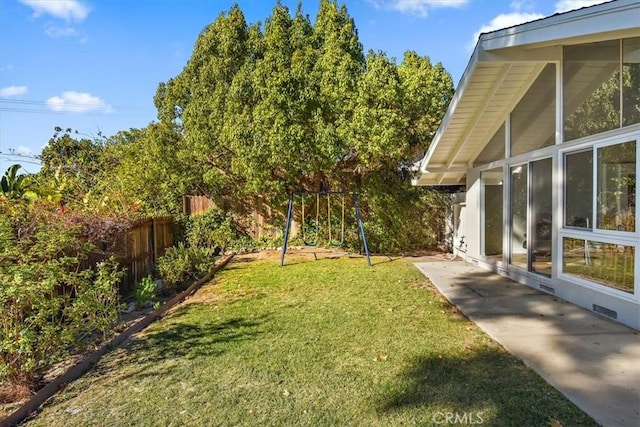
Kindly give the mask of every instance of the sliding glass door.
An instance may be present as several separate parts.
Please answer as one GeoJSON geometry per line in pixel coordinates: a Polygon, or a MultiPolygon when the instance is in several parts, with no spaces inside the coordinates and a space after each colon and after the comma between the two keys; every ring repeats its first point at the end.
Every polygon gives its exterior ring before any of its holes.
{"type": "Polygon", "coordinates": [[[510,203],[510,246],[509,259],[511,264],[517,267],[546,276],[551,276],[552,255],[552,160],[548,158],[512,167],[510,171],[511,180],[510,203]]]}
{"type": "Polygon", "coordinates": [[[497,261],[503,261],[503,234],[504,230],[503,211],[503,203],[504,199],[503,188],[503,167],[493,169],[481,172],[481,177],[483,188],[482,211],[483,217],[481,223],[483,224],[482,255],[490,260],[497,261]]]}

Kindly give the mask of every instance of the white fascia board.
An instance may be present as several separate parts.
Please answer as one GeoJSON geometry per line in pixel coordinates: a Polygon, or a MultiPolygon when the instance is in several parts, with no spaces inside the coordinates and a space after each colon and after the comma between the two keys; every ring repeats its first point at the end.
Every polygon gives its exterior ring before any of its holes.
{"type": "MultiPolygon", "coordinates": [[[[558,44],[563,40],[572,39],[609,32],[640,32],[640,0],[616,0],[610,2],[563,13],[489,33],[481,34],[445,115],[424,157],[420,162],[420,173],[429,173],[428,163],[438,146],[440,140],[460,101],[479,62],[486,60],[494,61],[499,59],[488,54],[492,50],[497,50],[511,47],[531,45],[558,44]]],[[[558,54],[561,50],[556,48],[553,57],[557,58],[558,54]]]]}
{"type": "Polygon", "coordinates": [[[480,54],[479,50],[480,46],[479,41],[475,47],[471,57],[456,89],[453,98],[433,139],[424,157],[420,163],[420,173],[428,173],[427,166],[429,161],[437,147],[440,140],[455,110],[457,105],[462,97],[474,71],[477,65],[480,54]]]}
{"type": "Polygon", "coordinates": [[[577,39],[598,34],[638,29],[640,25],[640,0],[618,0],[581,9],[558,14],[520,25],[482,34],[479,42],[484,50],[489,51],[502,48],[553,43],[558,45],[561,40],[577,39]]]}

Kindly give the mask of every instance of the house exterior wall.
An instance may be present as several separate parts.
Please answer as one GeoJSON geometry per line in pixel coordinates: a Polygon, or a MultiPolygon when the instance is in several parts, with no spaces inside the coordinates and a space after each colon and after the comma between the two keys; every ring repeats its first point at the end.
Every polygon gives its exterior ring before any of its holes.
{"type": "Polygon", "coordinates": [[[635,112],[638,106],[629,95],[638,91],[638,82],[627,76],[640,72],[640,37],[569,46],[561,61],[548,62],[504,120],[506,132],[497,134],[504,142],[504,155],[483,165],[476,161],[466,175],[466,205],[460,212],[458,235],[466,244],[457,253],[468,261],[492,270],[526,285],[561,298],[636,329],[640,329],[640,274],[639,263],[640,233],[636,200],[640,153],[640,119],[635,112]],[[496,190],[502,191],[502,212],[503,230],[496,228],[496,190]],[[495,250],[495,243],[502,239],[502,253],[495,250]],[[617,93],[619,101],[611,102],[617,93]]]}
{"type": "MultiPolygon", "coordinates": [[[[548,293],[567,301],[636,329],[640,329],[640,300],[638,262],[638,256],[636,252],[635,291],[632,295],[568,275],[562,272],[562,245],[561,238],[567,234],[562,225],[563,214],[562,199],[564,177],[563,172],[563,155],[577,144],[555,146],[551,149],[554,167],[554,213],[552,245],[554,249],[552,274],[548,277],[512,265],[509,261],[509,203],[504,204],[505,232],[503,238],[503,258],[497,260],[483,255],[483,206],[481,172],[488,167],[480,167],[469,170],[467,180],[466,202],[460,211],[460,217],[457,221],[460,225],[457,231],[457,236],[463,236],[466,246],[464,251],[454,248],[457,255],[470,262],[543,292],[548,293]]],[[[640,127],[636,126],[609,137],[618,141],[633,138],[640,143],[640,127]]],[[[505,181],[507,181],[511,162],[507,160],[503,163],[505,181]]],[[[628,244],[638,248],[640,241],[637,235],[628,239],[628,244]]],[[[604,138],[593,138],[593,142],[580,144],[580,148],[589,148],[604,138]]],[[[509,201],[510,188],[508,182],[503,188],[504,201],[509,201]]],[[[546,149],[542,157],[547,157],[550,151],[546,149]]],[[[539,156],[532,155],[531,160],[535,161],[539,156]]]]}
{"type": "MultiPolygon", "coordinates": [[[[460,211],[456,242],[464,235],[465,249],[457,248],[456,253],[467,261],[496,272],[535,289],[548,293],[636,329],[640,329],[640,275],[637,249],[640,245],[640,237],[637,230],[621,239],[612,233],[575,230],[564,226],[564,211],[563,204],[565,175],[564,160],[566,154],[624,141],[635,140],[640,147],[640,124],[628,127],[568,143],[559,144],[522,156],[497,162],[502,165],[505,185],[503,186],[504,214],[503,256],[497,260],[483,255],[484,223],[484,203],[482,194],[483,190],[481,175],[482,171],[496,168],[496,162],[469,170],[467,174],[467,190],[464,198],[465,202],[460,211]],[[553,166],[553,208],[552,239],[553,255],[551,261],[552,267],[550,276],[542,275],[514,265],[510,261],[510,243],[509,239],[510,223],[510,193],[509,174],[514,165],[525,164],[551,157],[553,166]],[[624,292],[562,272],[563,254],[562,240],[566,238],[605,240],[608,235],[614,236],[612,241],[620,243],[617,247],[621,249],[626,246],[635,248],[635,289],[633,293],[624,292]]],[[[582,173],[592,173],[586,166],[582,173]]]]}
{"type": "Polygon", "coordinates": [[[562,14],[481,35],[452,102],[421,163],[414,185],[459,185],[463,179],[467,189],[454,205],[453,232],[453,251],[468,261],[632,327],[640,330],[640,210],[636,209],[637,178],[640,174],[640,30],[640,3],[636,0],[619,0],[562,14]]]}

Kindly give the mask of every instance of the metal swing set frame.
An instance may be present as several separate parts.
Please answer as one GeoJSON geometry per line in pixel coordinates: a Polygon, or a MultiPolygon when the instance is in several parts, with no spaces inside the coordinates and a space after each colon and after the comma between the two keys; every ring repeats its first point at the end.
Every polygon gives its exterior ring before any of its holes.
{"type": "Polygon", "coordinates": [[[284,267],[284,263],[293,215],[294,196],[302,196],[302,219],[303,223],[302,230],[304,243],[308,246],[316,246],[318,243],[319,227],[320,205],[320,196],[327,196],[327,208],[329,244],[332,246],[340,246],[344,243],[345,229],[345,196],[352,196],[357,222],[358,234],[365,252],[368,265],[372,266],[358,198],[358,193],[353,191],[320,191],[316,192],[304,191],[298,191],[290,193],[287,216],[280,265],[284,267]],[[316,195],[316,201],[315,241],[307,241],[306,236],[306,232],[304,223],[305,219],[305,210],[304,197],[310,195],[316,195]],[[330,200],[332,195],[340,195],[342,198],[342,212],[340,241],[332,241],[331,222],[331,209],[330,200]]]}

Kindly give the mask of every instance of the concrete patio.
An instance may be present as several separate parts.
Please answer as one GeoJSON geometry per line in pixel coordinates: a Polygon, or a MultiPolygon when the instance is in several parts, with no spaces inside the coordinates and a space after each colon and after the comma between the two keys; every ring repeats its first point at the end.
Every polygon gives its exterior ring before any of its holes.
{"type": "Polygon", "coordinates": [[[425,257],[415,261],[416,267],[425,274],[442,294],[473,322],[557,389],[586,413],[604,426],[640,426],[640,332],[601,317],[577,306],[462,261],[445,261],[435,258],[425,257]]]}

